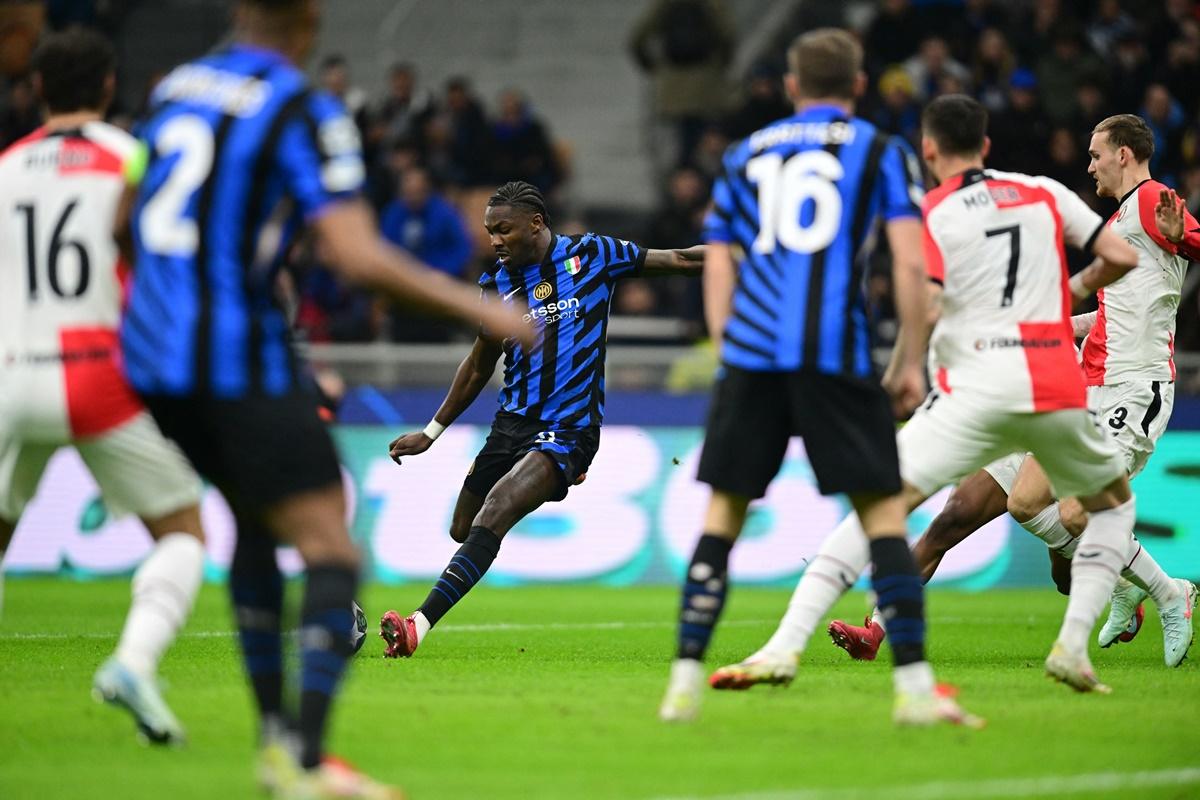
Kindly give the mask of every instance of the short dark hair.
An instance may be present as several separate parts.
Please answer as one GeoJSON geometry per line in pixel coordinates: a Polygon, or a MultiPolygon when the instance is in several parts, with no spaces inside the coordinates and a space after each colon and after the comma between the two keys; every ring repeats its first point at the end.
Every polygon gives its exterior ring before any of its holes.
{"type": "Polygon", "coordinates": [[[501,186],[488,199],[487,206],[491,207],[505,205],[523,208],[542,216],[544,221],[549,225],[549,217],[544,198],[539,189],[528,182],[521,181],[510,181],[501,186]]]}
{"type": "Polygon", "coordinates": [[[810,31],[799,36],[788,50],[788,60],[790,69],[798,81],[800,94],[807,98],[823,98],[830,97],[854,99],[856,82],[863,65],[863,50],[858,41],[847,31],[834,28],[823,28],[810,31]]]}
{"type": "Polygon", "coordinates": [[[115,50],[109,41],[98,32],[80,27],[75,27],[47,36],[34,53],[31,64],[33,73],[40,76],[42,100],[51,113],[68,113],[84,110],[103,111],[106,103],[105,88],[107,79],[114,73],[116,65],[115,50]]]}
{"type": "Polygon", "coordinates": [[[988,113],[985,107],[973,98],[963,94],[950,94],[938,97],[929,103],[922,112],[922,133],[937,142],[939,150],[948,155],[963,156],[973,155],[982,151],[988,124],[988,113]]]}
{"type": "Polygon", "coordinates": [[[1153,156],[1155,149],[1154,135],[1145,120],[1139,116],[1131,114],[1118,114],[1105,119],[1095,126],[1092,133],[1106,133],[1110,144],[1116,149],[1124,146],[1130,148],[1136,160],[1140,163],[1146,162],[1153,156]]]}

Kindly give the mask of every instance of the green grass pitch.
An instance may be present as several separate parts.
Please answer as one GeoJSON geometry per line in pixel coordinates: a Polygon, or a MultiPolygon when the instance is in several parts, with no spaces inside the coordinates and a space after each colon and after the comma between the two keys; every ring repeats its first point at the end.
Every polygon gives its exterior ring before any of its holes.
{"type": "MultiPolygon", "coordinates": [[[[1115,688],[1112,696],[1081,696],[1044,679],[1041,664],[1059,624],[1065,600],[1049,590],[964,594],[935,590],[929,593],[931,656],[940,678],[959,685],[965,706],[989,719],[987,730],[895,730],[889,723],[891,678],[886,661],[853,664],[818,631],[791,688],[707,694],[702,719],[690,726],[664,726],[655,717],[672,650],[675,588],[554,587],[477,589],[431,635],[413,660],[383,661],[375,630],[351,671],[332,725],[332,749],[375,776],[403,785],[413,798],[558,798],[806,800],[821,798],[1089,797],[1200,798],[1200,666],[1193,660],[1172,671],[1163,666],[1160,628],[1153,610],[1137,642],[1092,654],[1100,676],[1115,688]]],[[[128,601],[128,582],[9,578],[0,628],[0,799],[111,798],[247,798],[259,796],[252,782],[254,723],[222,587],[206,586],[185,633],[163,662],[169,700],[189,730],[190,744],[181,750],[146,749],[135,741],[132,723],[122,712],[94,704],[89,696],[91,673],[114,645],[128,601]]],[[[735,588],[708,661],[714,666],[744,657],[769,634],[788,597],[787,591],[735,588]]],[[[361,598],[372,622],[389,606],[407,610],[421,600],[424,586],[367,587],[361,598]]],[[[860,619],[866,600],[859,593],[843,600],[834,613],[860,619]]]]}

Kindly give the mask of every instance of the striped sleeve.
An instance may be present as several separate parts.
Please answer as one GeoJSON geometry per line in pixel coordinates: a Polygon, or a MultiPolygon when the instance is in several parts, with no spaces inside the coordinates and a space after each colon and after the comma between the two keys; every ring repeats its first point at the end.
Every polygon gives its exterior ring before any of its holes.
{"type": "Polygon", "coordinates": [[[640,275],[643,269],[646,256],[645,250],[637,244],[628,241],[607,236],[595,235],[597,250],[594,264],[600,267],[609,278],[613,280],[640,275]]]}
{"type": "Polygon", "coordinates": [[[919,218],[921,214],[921,205],[924,195],[924,189],[920,167],[914,152],[904,140],[893,136],[880,161],[880,182],[882,194],[881,214],[886,221],[908,217],[919,218]]]}
{"type": "Polygon", "coordinates": [[[339,101],[324,93],[311,93],[297,108],[291,119],[282,127],[277,155],[290,194],[296,201],[303,216],[308,220],[318,216],[330,203],[359,195],[366,178],[357,126],[347,114],[339,101]]]}

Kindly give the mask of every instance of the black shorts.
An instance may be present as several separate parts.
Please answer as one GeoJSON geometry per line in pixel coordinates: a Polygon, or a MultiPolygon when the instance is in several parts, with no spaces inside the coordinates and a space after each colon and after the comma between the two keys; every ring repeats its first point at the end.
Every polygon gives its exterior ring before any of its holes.
{"type": "Polygon", "coordinates": [[[555,429],[554,424],[500,410],[495,418],[487,440],[473,462],[464,481],[464,488],[480,497],[485,497],[495,484],[515,466],[527,453],[536,451],[548,455],[558,467],[559,489],[551,501],[560,501],[567,496],[567,491],[588,468],[598,449],[600,434],[599,426],[572,430],[555,429]]]}
{"type": "Polygon", "coordinates": [[[894,493],[901,489],[894,419],[886,393],[875,380],[825,375],[815,371],[779,372],[754,372],[726,366],[717,385],[708,421],[697,479],[720,491],[757,498],[762,497],[783,462],[790,436],[801,436],[821,494],[869,492],[894,493]]]}
{"type": "Polygon", "coordinates": [[[143,396],[143,400],[164,434],[176,441],[199,473],[221,490],[231,504],[244,510],[261,509],[294,494],[340,483],[341,475],[335,446],[325,424],[320,420],[318,395],[298,392],[278,397],[261,396],[233,399],[198,397],[143,396]]]}

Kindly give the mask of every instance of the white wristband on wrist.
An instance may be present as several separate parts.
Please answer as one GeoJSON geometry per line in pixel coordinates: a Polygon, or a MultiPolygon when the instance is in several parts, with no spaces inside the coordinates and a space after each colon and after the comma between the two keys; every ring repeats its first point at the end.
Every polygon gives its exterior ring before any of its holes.
{"type": "Polygon", "coordinates": [[[434,419],[430,421],[424,429],[423,432],[427,437],[434,441],[445,431],[446,426],[441,424],[434,419]]]}
{"type": "Polygon", "coordinates": [[[1082,299],[1089,297],[1093,292],[1084,284],[1083,275],[1083,271],[1072,276],[1069,280],[1069,287],[1071,292],[1075,298],[1082,299]]]}

